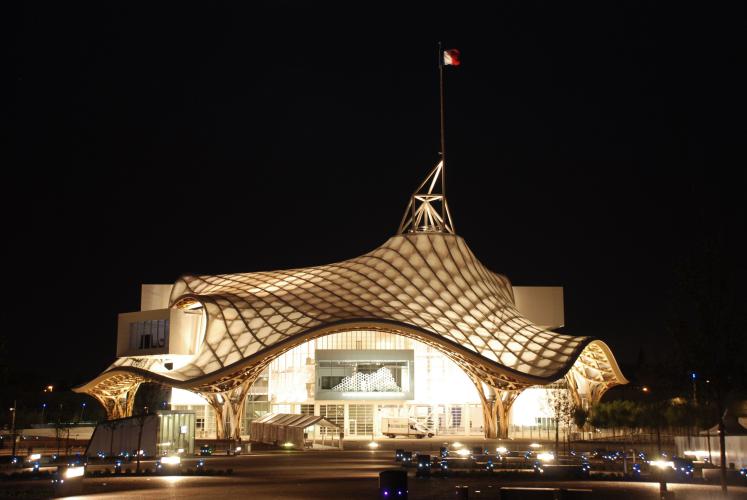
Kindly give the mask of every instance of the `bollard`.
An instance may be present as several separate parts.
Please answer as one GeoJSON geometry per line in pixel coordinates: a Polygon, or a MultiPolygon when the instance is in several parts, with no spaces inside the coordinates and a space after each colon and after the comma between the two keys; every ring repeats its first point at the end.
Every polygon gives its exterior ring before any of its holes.
{"type": "Polygon", "coordinates": [[[53,497],[77,496],[82,493],[83,480],[85,473],[85,466],[73,466],[69,467],[63,466],[59,466],[53,480],[53,497]]]}
{"type": "Polygon", "coordinates": [[[407,477],[407,472],[403,470],[386,470],[379,473],[379,500],[405,500],[408,498],[407,477]]]}
{"type": "Polygon", "coordinates": [[[467,485],[457,485],[455,488],[455,498],[459,499],[460,500],[468,500],[469,498],[469,486],[467,485]]]}
{"type": "Polygon", "coordinates": [[[660,500],[667,500],[668,496],[667,485],[665,481],[661,480],[659,486],[660,484],[659,494],[660,492],[660,500]]]}
{"type": "Polygon", "coordinates": [[[417,454],[417,462],[416,477],[430,477],[431,471],[431,459],[430,455],[422,454],[417,454]]]}

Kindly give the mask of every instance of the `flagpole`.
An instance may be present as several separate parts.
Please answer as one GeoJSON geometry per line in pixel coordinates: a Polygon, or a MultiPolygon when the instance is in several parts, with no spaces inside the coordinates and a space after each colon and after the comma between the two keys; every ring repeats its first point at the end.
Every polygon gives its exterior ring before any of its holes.
{"type": "Polygon", "coordinates": [[[441,152],[440,150],[442,164],[441,175],[442,201],[441,212],[442,220],[446,221],[446,214],[445,201],[446,197],[445,193],[446,187],[446,162],[445,139],[445,124],[444,101],[444,58],[442,44],[439,40],[438,44],[439,80],[440,110],[440,140],[441,152]]]}

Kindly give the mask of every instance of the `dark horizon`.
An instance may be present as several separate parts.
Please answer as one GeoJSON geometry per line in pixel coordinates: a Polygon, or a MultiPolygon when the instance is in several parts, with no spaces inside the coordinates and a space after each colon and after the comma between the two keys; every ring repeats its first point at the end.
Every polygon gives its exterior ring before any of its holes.
{"type": "Polygon", "coordinates": [[[211,274],[305,267],[359,256],[394,235],[410,194],[439,158],[436,41],[461,50],[462,67],[447,69],[448,197],[457,232],[485,265],[519,285],[563,285],[567,334],[596,336],[608,342],[623,367],[634,365],[640,349],[651,355],[668,345],[667,325],[679,267],[715,238],[723,238],[723,261],[744,274],[744,235],[743,72],[736,57],[743,44],[734,13],[707,13],[649,5],[599,5],[584,8],[513,5],[455,14],[449,23],[439,18],[439,8],[400,10],[393,21],[383,7],[364,17],[342,10],[307,9],[290,3],[246,9],[154,7],[147,11],[112,6],[27,8],[19,14],[13,53],[16,85],[11,126],[16,166],[4,182],[5,260],[11,276],[4,292],[3,325],[9,374],[20,383],[83,383],[115,361],[116,313],[138,310],[140,283],[170,283],[183,273],[211,274]]]}

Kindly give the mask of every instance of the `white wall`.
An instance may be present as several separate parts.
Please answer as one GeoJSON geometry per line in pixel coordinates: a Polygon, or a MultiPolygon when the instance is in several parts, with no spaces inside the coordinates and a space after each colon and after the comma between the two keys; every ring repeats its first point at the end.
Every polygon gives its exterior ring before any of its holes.
{"type": "MultiPolygon", "coordinates": [[[[726,443],[726,456],[727,468],[730,463],[734,463],[737,470],[747,466],[747,436],[727,436],[725,437],[726,443]]],[[[688,436],[674,436],[677,457],[678,456],[686,456],[685,452],[690,451],[707,452],[708,448],[708,440],[706,436],[690,436],[688,445],[688,436]]],[[[717,435],[710,436],[710,443],[712,462],[716,465],[720,465],[720,443],[717,435]]]]}
{"type": "Polygon", "coordinates": [[[165,309],[169,307],[169,300],[171,292],[173,288],[173,284],[141,284],[141,311],[147,311],[161,309],[165,309]]]}
{"type": "Polygon", "coordinates": [[[552,330],[565,326],[564,309],[563,287],[514,286],[513,290],[516,306],[520,313],[535,324],[543,328],[552,330]]]}

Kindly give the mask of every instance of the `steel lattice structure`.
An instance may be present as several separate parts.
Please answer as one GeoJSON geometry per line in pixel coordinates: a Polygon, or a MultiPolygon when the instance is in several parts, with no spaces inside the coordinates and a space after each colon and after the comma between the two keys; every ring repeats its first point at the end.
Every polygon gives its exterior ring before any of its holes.
{"type": "MultiPolygon", "coordinates": [[[[174,286],[170,300],[171,308],[204,308],[207,320],[201,349],[186,365],[169,372],[157,371],[155,359],[122,357],[101,375],[77,389],[99,399],[112,417],[131,413],[132,397],[139,384],[148,380],[201,393],[221,416],[228,414],[233,420],[240,416],[248,388],[275,357],[304,342],[332,333],[362,329],[387,331],[410,337],[434,347],[458,364],[474,381],[483,403],[487,436],[506,435],[508,409],[520,391],[530,386],[550,384],[565,377],[575,397],[596,400],[611,386],[626,383],[608,347],[598,339],[561,334],[539,328],[521,315],[515,305],[510,280],[485,268],[460,236],[451,233],[450,219],[445,228],[420,232],[415,228],[393,237],[374,250],[357,258],[327,265],[281,271],[181,277],[174,286]]],[[[400,227],[417,224],[419,211],[409,205],[407,213],[416,215],[400,227]]]]}

